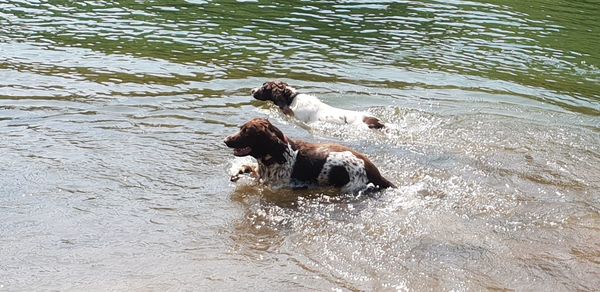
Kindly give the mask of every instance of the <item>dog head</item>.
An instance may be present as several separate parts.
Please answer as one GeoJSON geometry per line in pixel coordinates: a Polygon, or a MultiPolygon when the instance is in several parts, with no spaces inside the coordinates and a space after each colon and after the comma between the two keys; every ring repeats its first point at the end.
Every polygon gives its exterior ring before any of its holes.
{"type": "Polygon", "coordinates": [[[239,132],[226,138],[224,142],[229,147],[234,149],[234,156],[251,156],[267,165],[274,163],[286,163],[285,153],[288,151],[288,140],[280,130],[271,124],[267,119],[256,118],[246,123],[241,127],[239,132]]]}
{"type": "Polygon", "coordinates": [[[297,93],[295,89],[284,82],[278,81],[269,81],[271,82],[266,82],[260,87],[256,88],[252,90],[252,94],[254,98],[259,100],[266,101],[271,101],[277,105],[285,114],[289,115],[293,115],[293,111],[289,107],[297,93]]]}

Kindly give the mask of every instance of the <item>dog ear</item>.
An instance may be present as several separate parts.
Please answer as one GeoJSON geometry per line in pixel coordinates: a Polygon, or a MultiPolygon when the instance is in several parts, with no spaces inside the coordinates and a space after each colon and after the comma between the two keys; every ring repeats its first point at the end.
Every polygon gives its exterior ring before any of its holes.
{"type": "Polygon", "coordinates": [[[282,82],[280,85],[282,85],[282,87],[275,89],[274,92],[275,99],[274,100],[276,104],[283,112],[285,114],[289,116],[294,116],[294,114],[292,110],[291,110],[289,106],[293,101],[293,94],[294,94],[293,90],[289,88],[287,84],[282,82]]]}
{"type": "Polygon", "coordinates": [[[273,148],[270,154],[277,162],[281,164],[287,161],[284,154],[288,151],[288,143],[287,139],[283,133],[276,127],[269,123],[268,126],[268,130],[271,136],[271,140],[273,143],[273,148]]]}
{"type": "Polygon", "coordinates": [[[284,114],[290,116],[294,116],[294,113],[289,106],[289,103],[288,103],[284,101],[280,100],[277,102],[277,106],[282,110],[284,114]]]}
{"type": "Polygon", "coordinates": [[[282,108],[283,113],[289,116],[293,117],[294,115],[294,113],[289,106],[286,106],[282,108]]]}
{"type": "Polygon", "coordinates": [[[289,87],[289,85],[288,87],[286,83],[286,86],[284,88],[283,94],[286,98],[290,99],[293,94],[293,92],[289,87]]]}
{"type": "Polygon", "coordinates": [[[285,140],[287,140],[284,134],[276,127],[267,120],[268,124],[267,125],[267,129],[273,138],[273,140],[278,140],[282,142],[283,143],[288,142],[285,140]]]}

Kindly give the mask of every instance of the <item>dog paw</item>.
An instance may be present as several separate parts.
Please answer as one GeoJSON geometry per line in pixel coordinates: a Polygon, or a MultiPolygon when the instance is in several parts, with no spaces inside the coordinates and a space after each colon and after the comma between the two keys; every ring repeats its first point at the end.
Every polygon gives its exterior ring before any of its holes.
{"type": "Polygon", "coordinates": [[[231,182],[235,182],[237,181],[241,178],[245,176],[250,176],[248,177],[256,178],[258,177],[257,173],[258,169],[258,165],[243,165],[238,168],[238,169],[236,173],[230,176],[230,180],[231,182]]]}

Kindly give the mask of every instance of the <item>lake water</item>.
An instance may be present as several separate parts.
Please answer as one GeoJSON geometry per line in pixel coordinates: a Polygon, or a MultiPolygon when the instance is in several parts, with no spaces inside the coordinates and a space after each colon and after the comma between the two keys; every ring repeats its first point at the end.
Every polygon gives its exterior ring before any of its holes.
{"type": "Polygon", "coordinates": [[[527,290],[597,290],[600,284],[600,4],[596,1],[537,0],[533,1],[236,1],[117,1],[7,0],[0,3],[0,290],[263,290],[398,290],[402,291],[527,290]],[[349,196],[321,190],[296,192],[229,183],[228,170],[237,161],[222,140],[253,117],[267,117],[292,139],[345,144],[366,154],[398,188],[367,196],[349,196]],[[321,124],[307,126],[283,116],[274,106],[251,99],[250,89],[272,79],[280,79],[337,107],[371,112],[392,126],[382,132],[321,124]]]}

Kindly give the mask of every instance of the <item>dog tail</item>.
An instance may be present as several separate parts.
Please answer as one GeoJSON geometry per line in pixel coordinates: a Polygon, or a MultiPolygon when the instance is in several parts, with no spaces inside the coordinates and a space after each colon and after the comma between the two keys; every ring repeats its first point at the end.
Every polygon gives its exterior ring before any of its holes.
{"type": "Polygon", "coordinates": [[[363,118],[363,122],[371,129],[380,129],[385,127],[385,125],[379,121],[380,120],[374,117],[366,116],[363,118]]]}

